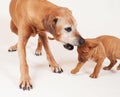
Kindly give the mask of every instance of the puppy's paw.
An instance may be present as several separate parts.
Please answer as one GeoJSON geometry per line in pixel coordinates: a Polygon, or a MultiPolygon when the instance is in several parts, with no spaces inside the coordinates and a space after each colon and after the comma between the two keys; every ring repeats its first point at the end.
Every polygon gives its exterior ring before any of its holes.
{"type": "Polygon", "coordinates": [[[11,46],[8,50],[8,52],[12,52],[17,51],[17,46],[11,46]]]}
{"type": "Polygon", "coordinates": [[[25,90],[29,90],[33,88],[31,83],[30,78],[28,79],[24,79],[20,80],[20,83],[19,88],[25,90]]]}
{"type": "Polygon", "coordinates": [[[38,56],[42,55],[42,54],[41,50],[37,50],[36,48],[35,55],[38,56]]]}
{"type": "Polygon", "coordinates": [[[112,69],[108,66],[103,67],[104,70],[110,70],[112,69]]]}
{"type": "Polygon", "coordinates": [[[92,78],[97,78],[99,76],[93,73],[89,76],[92,78]]]}
{"type": "Polygon", "coordinates": [[[60,67],[56,66],[55,67],[51,65],[48,66],[51,67],[52,71],[55,73],[62,73],[63,71],[64,70],[60,67]]]}
{"type": "Polygon", "coordinates": [[[72,75],[73,74],[75,74],[79,71],[75,69],[71,70],[72,75]]]}
{"type": "Polygon", "coordinates": [[[120,63],[117,68],[117,70],[120,70],[120,63]]]}

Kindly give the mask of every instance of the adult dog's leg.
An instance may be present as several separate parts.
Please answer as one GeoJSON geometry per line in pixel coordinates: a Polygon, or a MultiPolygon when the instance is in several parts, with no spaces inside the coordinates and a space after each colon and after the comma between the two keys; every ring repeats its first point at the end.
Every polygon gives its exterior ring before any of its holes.
{"type": "Polygon", "coordinates": [[[20,88],[24,90],[28,90],[32,88],[31,81],[29,74],[28,65],[27,66],[26,55],[26,48],[25,50],[26,44],[30,36],[30,32],[29,27],[22,25],[25,27],[20,27],[18,37],[19,37],[18,42],[18,52],[20,63],[20,71],[21,75],[20,80],[20,88]]]}
{"type": "Polygon", "coordinates": [[[46,52],[47,58],[49,62],[49,64],[50,64],[53,71],[53,72],[58,73],[64,72],[63,71],[56,62],[51,52],[48,44],[48,40],[47,36],[45,32],[40,32],[43,33],[39,35],[41,40],[46,52]]]}
{"type": "MultiPolygon", "coordinates": [[[[18,30],[16,26],[15,25],[11,19],[10,23],[10,27],[11,31],[17,35],[18,35],[18,30]]],[[[16,51],[17,49],[17,42],[16,44],[12,46],[7,50],[10,52],[16,51]]]]}
{"type": "Polygon", "coordinates": [[[35,53],[36,56],[42,55],[42,51],[41,53],[42,49],[42,42],[40,38],[38,38],[38,43],[35,53]]]}

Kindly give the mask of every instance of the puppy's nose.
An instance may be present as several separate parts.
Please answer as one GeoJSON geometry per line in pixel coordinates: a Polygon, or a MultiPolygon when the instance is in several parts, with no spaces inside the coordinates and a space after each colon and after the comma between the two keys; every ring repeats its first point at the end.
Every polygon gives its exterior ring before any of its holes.
{"type": "Polygon", "coordinates": [[[85,44],[85,39],[84,39],[81,37],[79,41],[79,45],[83,44],[84,42],[85,44]]]}

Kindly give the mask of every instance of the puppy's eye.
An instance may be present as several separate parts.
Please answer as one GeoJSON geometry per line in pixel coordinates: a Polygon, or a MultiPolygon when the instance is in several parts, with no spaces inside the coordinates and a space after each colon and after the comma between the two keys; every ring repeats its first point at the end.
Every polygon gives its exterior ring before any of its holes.
{"type": "Polygon", "coordinates": [[[68,32],[69,32],[73,29],[70,27],[68,27],[64,29],[68,32]]]}

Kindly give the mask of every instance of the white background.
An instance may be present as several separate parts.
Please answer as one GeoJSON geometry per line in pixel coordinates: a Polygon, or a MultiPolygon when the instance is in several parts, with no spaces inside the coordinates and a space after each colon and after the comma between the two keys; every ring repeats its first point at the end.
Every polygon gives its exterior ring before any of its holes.
{"type": "MultiPolygon", "coordinates": [[[[69,51],[63,48],[62,44],[58,42],[54,41],[50,41],[50,46],[54,56],[56,60],[60,65],[63,69],[65,71],[61,74],[54,74],[50,69],[48,66],[48,62],[46,59],[45,51],[43,49],[43,55],[41,56],[36,56],[35,57],[34,52],[36,48],[37,41],[37,37],[33,38],[30,38],[30,41],[28,42],[27,49],[27,60],[29,65],[30,73],[33,84],[33,89],[30,91],[26,91],[20,90],[18,86],[20,74],[19,67],[19,63],[18,56],[17,52],[10,53],[7,51],[9,47],[17,42],[17,36],[16,36],[10,31],[9,24],[10,19],[9,12],[9,4],[10,0],[3,0],[0,4],[0,59],[0,97],[120,97],[120,71],[116,71],[116,66],[120,63],[117,63],[115,67],[112,70],[108,71],[101,70],[99,77],[96,79],[91,79],[89,76],[92,71],[94,67],[94,63],[90,61],[90,62],[86,63],[78,74],[74,75],[73,75],[69,72],[76,66],[77,62],[77,58],[76,47],[73,51],[69,51]]],[[[51,0],[49,1],[53,2],[58,5],[68,7],[72,12],[76,20],[78,25],[77,27],[81,35],[85,38],[91,38],[106,34],[108,35],[112,35],[116,36],[120,38],[120,0],[51,0]]],[[[103,66],[108,65],[109,61],[106,59],[103,64],[103,66]]]]}

